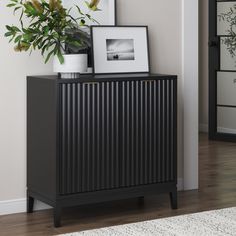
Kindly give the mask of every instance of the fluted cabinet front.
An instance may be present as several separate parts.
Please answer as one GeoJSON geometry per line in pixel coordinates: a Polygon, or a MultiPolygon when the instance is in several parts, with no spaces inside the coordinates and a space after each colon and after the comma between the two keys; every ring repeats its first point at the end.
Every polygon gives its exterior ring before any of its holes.
{"type": "Polygon", "coordinates": [[[64,195],[83,192],[91,192],[100,190],[122,188],[150,184],[174,181],[175,139],[175,131],[176,113],[175,108],[176,92],[176,80],[141,80],[139,81],[133,81],[86,83],[71,83],[60,84],[60,114],[59,118],[60,132],[60,154],[59,158],[60,166],[60,193],[64,195]]]}
{"type": "Polygon", "coordinates": [[[174,141],[176,129],[174,128],[176,119],[175,114],[175,105],[176,100],[175,96],[175,81],[171,80],[146,80],[144,81],[122,82],[121,87],[121,123],[120,133],[122,142],[120,146],[121,154],[120,162],[121,172],[120,170],[121,178],[121,187],[126,187],[175,181],[174,176],[174,168],[175,152],[174,141]]]}
{"type": "Polygon", "coordinates": [[[119,99],[118,82],[103,82],[101,83],[84,83],[62,84],[60,89],[61,95],[61,146],[60,169],[60,190],[61,194],[67,194],[81,192],[88,192],[106,189],[111,189],[119,187],[119,142],[118,111],[119,99]]]}

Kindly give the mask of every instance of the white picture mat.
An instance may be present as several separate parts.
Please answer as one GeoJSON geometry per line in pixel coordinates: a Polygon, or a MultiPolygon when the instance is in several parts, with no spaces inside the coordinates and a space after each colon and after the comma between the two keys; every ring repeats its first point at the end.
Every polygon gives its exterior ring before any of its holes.
{"type": "MultiPolygon", "coordinates": [[[[74,8],[71,11],[71,16],[76,17],[78,17],[78,12],[75,6],[76,5],[78,5],[84,14],[90,12],[89,13],[94,19],[98,21],[100,25],[115,25],[115,0],[100,0],[98,7],[102,11],[98,11],[92,12],[94,11],[89,12],[87,7],[84,0],[63,0],[63,6],[68,9],[72,7],[74,8]]],[[[90,0],[87,1],[90,2],[90,0]]]]}
{"type": "Polygon", "coordinates": [[[94,73],[119,73],[140,72],[149,72],[149,59],[148,54],[147,27],[93,27],[93,42],[94,64],[94,73]],[[135,60],[119,61],[107,61],[107,49],[106,40],[108,39],[134,39],[134,46],[135,60]]]}

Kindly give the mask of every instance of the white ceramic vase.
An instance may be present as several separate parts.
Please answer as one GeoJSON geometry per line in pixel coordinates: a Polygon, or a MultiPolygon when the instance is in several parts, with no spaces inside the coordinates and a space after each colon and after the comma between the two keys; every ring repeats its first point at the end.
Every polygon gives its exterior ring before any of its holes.
{"type": "Polygon", "coordinates": [[[64,59],[64,63],[62,65],[59,60],[55,55],[53,62],[53,71],[57,73],[60,73],[61,77],[62,78],[66,79],[66,78],[70,79],[74,79],[79,78],[80,74],[82,73],[86,73],[88,69],[88,55],[86,54],[67,54],[63,55],[64,59]]]}

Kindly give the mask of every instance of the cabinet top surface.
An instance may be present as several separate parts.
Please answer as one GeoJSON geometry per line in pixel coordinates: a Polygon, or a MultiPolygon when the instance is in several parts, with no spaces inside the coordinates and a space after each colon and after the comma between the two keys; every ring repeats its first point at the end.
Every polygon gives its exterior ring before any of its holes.
{"type": "Polygon", "coordinates": [[[175,75],[154,74],[150,74],[144,73],[146,74],[141,73],[143,74],[114,74],[98,75],[94,75],[90,74],[86,75],[86,74],[81,75],[79,79],[62,79],[57,76],[57,75],[29,76],[26,78],[29,78],[52,80],[59,83],[64,83],[81,82],[98,81],[96,82],[103,81],[108,81],[113,80],[117,81],[121,80],[145,80],[164,79],[177,79],[177,76],[175,75]]]}

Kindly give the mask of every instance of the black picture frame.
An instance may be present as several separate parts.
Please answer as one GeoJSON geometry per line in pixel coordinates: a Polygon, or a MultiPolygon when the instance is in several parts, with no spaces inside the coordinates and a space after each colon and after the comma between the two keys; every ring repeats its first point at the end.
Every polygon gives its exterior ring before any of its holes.
{"type": "Polygon", "coordinates": [[[91,32],[92,48],[92,61],[93,75],[112,74],[149,74],[151,70],[150,61],[150,51],[149,34],[149,29],[147,25],[117,25],[113,26],[109,25],[98,25],[94,26],[91,26],[90,28],[91,32]],[[95,62],[94,47],[93,42],[94,44],[94,36],[93,29],[96,28],[103,28],[101,27],[106,28],[129,28],[127,27],[134,28],[141,28],[141,27],[146,29],[147,50],[147,56],[148,70],[146,71],[138,72],[134,71],[126,72],[113,72],[105,73],[107,72],[101,73],[96,73],[95,70],[95,62]]]}

